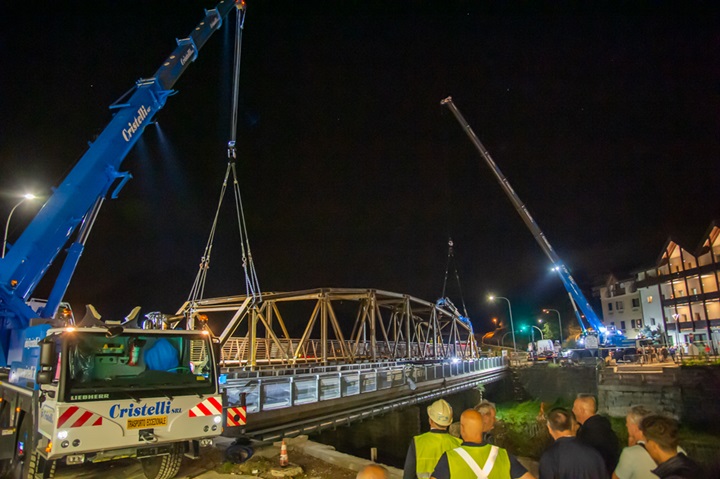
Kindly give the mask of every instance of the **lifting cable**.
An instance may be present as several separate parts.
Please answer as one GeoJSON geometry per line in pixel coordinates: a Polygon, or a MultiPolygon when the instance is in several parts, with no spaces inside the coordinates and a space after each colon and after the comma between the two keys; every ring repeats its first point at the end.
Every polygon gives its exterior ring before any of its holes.
{"type": "Polygon", "coordinates": [[[458,272],[454,254],[454,244],[451,238],[449,238],[448,243],[448,256],[444,280],[443,288],[441,298],[446,299],[446,289],[451,262],[453,267],[460,297],[463,309],[463,313],[465,318],[469,318],[462,291],[459,274],[458,272]]]}
{"type": "Polygon", "coordinates": [[[246,297],[253,297],[253,302],[261,301],[261,292],[251,253],[245,217],[235,164],[236,156],[236,138],[239,96],[239,83],[242,37],[245,13],[244,8],[238,8],[235,44],[231,131],[227,151],[228,162],[215,215],[207,243],[200,263],[198,272],[188,298],[189,307],[189,317],[193,314],[198,301],[203,299],[214,239],[217,228],[219,214],[227,189],[230,173],[232,173],[233,188],[240,238],[242,257],[242,264],[245,276],[246,297]]]}

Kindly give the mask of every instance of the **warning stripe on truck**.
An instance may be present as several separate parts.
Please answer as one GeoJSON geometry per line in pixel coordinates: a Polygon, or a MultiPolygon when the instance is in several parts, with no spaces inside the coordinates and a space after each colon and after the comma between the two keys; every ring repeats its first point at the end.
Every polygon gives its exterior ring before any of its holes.
{"type": "Polygon", "coordinates": [[[219,399],[214,397],[210,397],[189,410],[189,417],[202,417],[207,416],[218,415],[222,414],[223,407],[219,399]]]}
{"type": "Polygon", "coordinates": [[[62,408],[58,419],[57,428],[65,427],[74,428],[80,427],[101,426],[103,418],[99,415],[92,412],[76,406],[71,406],[63,410],[62,408]]]}
{"type": "Polygon", "coordinates": [[[227,426],[230,427],[246,425],[247,421],[247,415],[245,406],[238,407],[227,407],[227,426]]]}

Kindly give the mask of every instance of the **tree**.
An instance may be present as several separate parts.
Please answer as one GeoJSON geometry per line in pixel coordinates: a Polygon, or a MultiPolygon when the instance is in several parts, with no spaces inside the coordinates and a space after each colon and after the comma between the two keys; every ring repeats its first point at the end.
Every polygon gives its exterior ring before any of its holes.
{"type": "Polygon", "coordinates": [[[541,326],[542,331],[545,339],[558,339],[559,337],[558,332],[559,326],[548,321],[544,321],[541,326]]]}

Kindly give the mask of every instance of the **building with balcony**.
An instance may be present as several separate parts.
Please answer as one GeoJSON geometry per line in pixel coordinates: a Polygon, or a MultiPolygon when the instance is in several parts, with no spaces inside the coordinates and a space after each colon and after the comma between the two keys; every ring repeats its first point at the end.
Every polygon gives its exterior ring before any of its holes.
{"type": "Polygon", "coordinates": [[[637,274],[635,286],[640,293],[640,301],[643,306],[643,319],[645,323],[661,320],[670,342],[679,345],[694,344],[704,349],[705,345],[710,345],[715,354],[720,350],[720,292],[718,286],[720,282],[720,228],[715,221],[710,227],[697,248],[688,250],[672,239],[668,240],[660,253],[655,265],[637,274]]]}

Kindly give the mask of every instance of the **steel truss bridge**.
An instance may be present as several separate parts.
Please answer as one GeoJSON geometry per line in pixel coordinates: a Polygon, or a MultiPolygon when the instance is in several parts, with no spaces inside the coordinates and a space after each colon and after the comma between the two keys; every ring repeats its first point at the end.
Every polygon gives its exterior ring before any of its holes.
{"type": "Polygon", "coordinates": [[[349,289],[325,288],[298,292],[264,293],[261,301],[253,302],[253,297],[239,296],[204,299],[183,305],[177,314],[205,322],[222,344],[221,366],[227,380],[224,387],[230,405],[247,404],[248,424],[243,433],[257,438],[269,440],[288,435],[302,434],[356,421],[472,388],[480,384],[501,380],[506,374],[509,366],[503,357],[481,357],[469,322],[448,302],[431,303],[408,295],[372,289],[349,289]]]}

